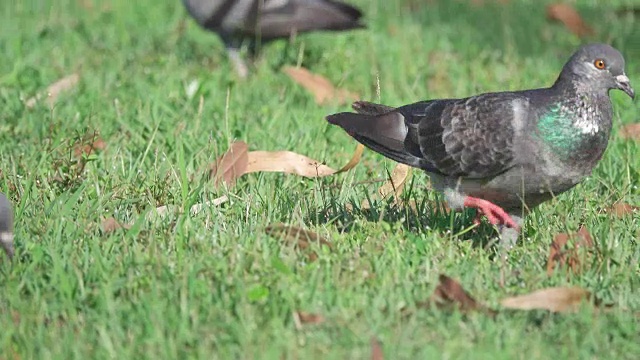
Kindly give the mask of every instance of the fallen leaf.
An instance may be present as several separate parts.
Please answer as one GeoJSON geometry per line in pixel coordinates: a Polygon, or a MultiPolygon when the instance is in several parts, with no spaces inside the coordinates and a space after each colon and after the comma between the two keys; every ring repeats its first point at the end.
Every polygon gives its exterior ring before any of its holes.
{"type": "Polygon", "coordinates": [[[370,343],[371,345],[371,360],[383,360],[384,358],[384,354],[381,343],[379,341],[376,337],[371,337],[370,343]]]}
{"type": "Polygon", "coordinates": [[[526,310],[547,310],[553,312],[561,312],[576,311],[584,300],[588,300],[590,296],[589,292],[581,288],[575,287],[557,287],[539,290],[529,294],[513,297],[506,298],[501,301],[502,306],[509,309],[526,310]]]}
{"type": "Polygon", "coordinates": [[[79,158],[83,156],[87,156],[91,155],[95,151],[100,151],[106,149],[106,142],[96,134],[86,136],[74,145],[74,155],[79,158]]]}
{"type": "Polygon", "coordinates": [[[551,4],[546,7],[548,19],[561,22],[574,34],[579,37],[583,37],[595,34],[592,28],[584,22],[580,15],[572,6],[565,4],[551,4]]]}
{"type": "Polygon", "coordinates": [[[245,174],[257,172],[277,172],[294,174],[309,178],[322,177],[333,175],[350,170],[357,165],[361,158],[364,148],[363,144],[358,144],[354,153],[349,162],[340,169],[336,170],[308,157],[289,151],[255,151],[247,152],[248,147],[246,143],[242,142],[234,142],[231,146],[230,150],[220,158],[211,166],[210,177],[214,178],[217,182],[222,181],[230,185],[234,184],[237,178],[245,174]]]}
{"type": "MultiPolygon", "coordinates": [[[[288,243],[293,245],[303,251],[307,251],[309,248],[311,243],[317,243],[321,245],[325,245],[331,249],[332,247],[331,243],[325,238],[314,232],[296,227],[283,224],[274,224],[276,225],[271,225],[265,228],[265,232],[270,236],[284,240],[288,243]]],[[[315,261],[317,258],[317,254],[311,250],[308,255],[309,261],[315,261]]]]}
{"type": "Polygon", "coordinates": [[[550,248],[547,266],[547,274],[551,276],[557,267],[562,267],[567,266],[572,273],[576,274],[580,273],[586,258],[583,250],[594,247],[594,242],[586,227],[581,227],[576,234],[570,234],[562,233],[555,236],[550,248]],[[574,240],[570,246],[569,240],[574,240]]]}
{"type": "Polygon", "coordinates": [[[384,199],[393,194],[397,202],[399,202],[399,196],[400,196],[408,178],[409,178],[412,172],[412,168],[410,166],[403,164],[397,164],[393,170],[391,176],[388,181],[381,186],[378,190],[378,192],[383,200],[384,199]]]}
{"type": "Polygon", "coordinates": [[[620,130],[620,135],[622,139],[624,139],[640,141],[640,123],[631,123],[633,124],[628,124],[623,126],[620,130]]]}
{"type": "Polygon", "coordinates": [[[248,145],[241,141],[231,143],[229,150],[218,159],[212,166],[210,170],[210,175],[214,180],[214,185],[217,186],[222,182],[223,182],[230,186],[233,186],[239,177],[247,173],[248,157],[248,145]]]}
{"type": "Polygon", "coordinates": [[[102,220],[101,225],[103,233],[107,234],[113,232],[114,232],[119,229],[130,229],[132,225],[126,224],[122,224],[112,217],[110,217],[102,220]]]}
{"type": "MultiPolygon", "coordinates": [[[[47,98],[47,102],[51,108],[57,99],[63,92],[68,91],[74,88],[78,83],[80,79],[79,74],[75,73],[62,78],[52,84],[46,89],[47,98]]],[[[42,98],[41,94],[39,94],[27,100],[25,104],[27,108],[31,108],[35,106],[37,102],[42,98]]]]}
{"type": "Polygon", "coordinates": [[[226,195],[217,198],[211,201],[203,203],[193,205],[190,209],[190,212],[192,216],[194,216],[201,212],[205,207],[209,207],[218,206],[228,201],[229,200],[227,196],[226,195]]]}
{"type": "Polygon", "coordinates": [[[302,330],[303,325],[318,325],[324,323],[326,319],[322,315],[310,313],[299,311],[294,311],[292,315],[294,322],[294,324],[297,330],[302,330]]]}
{"type": "Polygon", "coordinates": [[[323,316],[319,314],[311,313],[301,311],[297,311],[293,313],[299,320],[299,321],[302,325],[307,324],[321,324],[325,322],[325,318],[323,316]]]}
{"type": "Polygon", "coordinates": [[[627,203],[616,202],[609,210],[611,213],[617,217],[621,218],[634,213],[639,210],[640,210],[640,207],[638,206],[631,205],[627,203]]]}
{"type": "Polygon", "coordinates": [[[438,308],[455,308],[463,313],[475,311],[480,311],[491,315],[495,315],[495,311],[486,307],[475,300],[458,282],[443,274],[439,275],[439,284],[436,288],[431,298],[431,303],[435,304],[438,308]]]}
{"type": "Polygon", "coordinates": [[[283,68],[283,70],[289,77],[314,95],[316,103],[320,105],[331,102],[336,102],[339,104],[343,104],[349,101],[357,100],[358,95],[343,89],[337,89],[331,82],[321,75],[311,73],[309,70],[299,67],[299,68],[288,66],[283,68]]]}

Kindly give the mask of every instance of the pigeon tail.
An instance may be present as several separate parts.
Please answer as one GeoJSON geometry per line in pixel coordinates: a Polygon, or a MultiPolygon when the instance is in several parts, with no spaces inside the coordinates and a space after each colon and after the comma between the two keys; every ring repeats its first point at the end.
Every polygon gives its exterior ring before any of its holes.
{"type": "Polygon", "coordinates": [[[404,142],[408,132],[408,129],[404,122],[404,118],[400,113],[392,112],[377,116],[344,112],[325,117],[327,121],[344,129],[348,134],[361,143],[372,150],[381,154],[395,161],[411,166],[421,168],[425,168],[424,160],[411,154],[405,149],[404,142]]]}

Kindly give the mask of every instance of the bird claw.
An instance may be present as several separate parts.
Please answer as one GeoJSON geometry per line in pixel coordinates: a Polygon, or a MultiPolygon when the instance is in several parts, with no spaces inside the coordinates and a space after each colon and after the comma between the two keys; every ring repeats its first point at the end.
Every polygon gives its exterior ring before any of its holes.
{"type": "Polygon", "coordinates": [[[471,207],[477,209],[477,213],[474,219],[474,224],[479,225],[481,221],[482,216],[486,217],[489,222],[494,225],[504,225],[514,229],[519,230],[520,226],[513,220],[511,216],[500,207],[486,200],[467,196],[464,202],[464,207],[471,207]]]}

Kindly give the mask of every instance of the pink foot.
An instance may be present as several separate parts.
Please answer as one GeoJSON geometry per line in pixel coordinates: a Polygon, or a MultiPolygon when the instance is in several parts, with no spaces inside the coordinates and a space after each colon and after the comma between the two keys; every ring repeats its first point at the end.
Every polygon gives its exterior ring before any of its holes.
{"type": "Polygon", "coordinates": [[[518,224],[500,207],[494,204],[489,201],[469,196],[467,196],[464,202],[464,206],[467,207],[476,208],[478,212],[474,220],[474,224],[479,224],[480,219],[483,214],[492,225],[500,225],[502,224],[518,230],[519,228],[518,224]]]}

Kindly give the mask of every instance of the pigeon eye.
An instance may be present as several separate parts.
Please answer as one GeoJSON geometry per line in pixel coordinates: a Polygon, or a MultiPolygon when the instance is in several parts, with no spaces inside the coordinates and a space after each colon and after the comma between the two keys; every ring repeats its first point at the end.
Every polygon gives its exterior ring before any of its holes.
{"type": "Polygon", "coordinates": [[[604,60],[600,59],[596,59],[598,60],[595,60],[594,65],[596,68],[601,70],[605,68],[606,64],[605,64],[604,60]]]}

